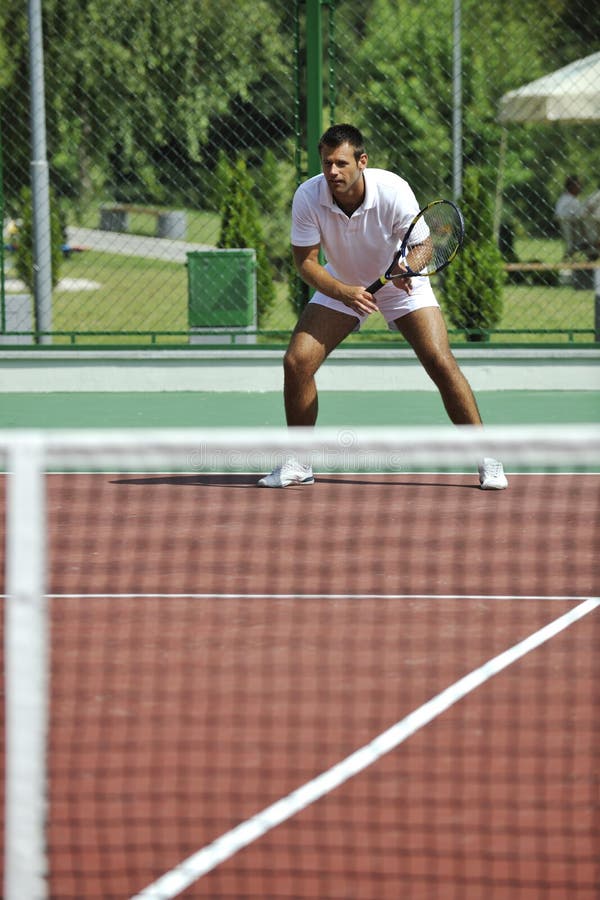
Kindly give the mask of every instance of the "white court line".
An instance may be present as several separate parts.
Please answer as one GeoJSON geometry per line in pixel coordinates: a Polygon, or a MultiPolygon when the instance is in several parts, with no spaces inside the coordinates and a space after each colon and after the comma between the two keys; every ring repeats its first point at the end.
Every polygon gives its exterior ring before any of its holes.
{"type": "Polygon", "coordinates": [[[171,900],[201,877],[245,847],[371,765],[486,681],[600,606],[600,598],[589,598],[573,609],[465,676],[343,760],[286,796],[224,834],[189,857],[135,895],[130,900],[171,900]]]}
{"type": "MultiPolygon", "coordinates": [[[[116,600],[131,599],[207,599],[222,600],[229,599],[256,600],[284,600],[289,599],[308,600],[312,599],[333,600],[481,600],[523,601],[527,600],[546,601],[561,601],[580,602],[587,598],[579,595],[509,595],[487,594],[420,594],[330,593],[280,593],[276,594],[264,593],[186,593],[80,593],[46,594],[47,599],[112,599],[116,600]]],[[[7,594],[0,594],[0,598],[6,598],[7,594]]]]}

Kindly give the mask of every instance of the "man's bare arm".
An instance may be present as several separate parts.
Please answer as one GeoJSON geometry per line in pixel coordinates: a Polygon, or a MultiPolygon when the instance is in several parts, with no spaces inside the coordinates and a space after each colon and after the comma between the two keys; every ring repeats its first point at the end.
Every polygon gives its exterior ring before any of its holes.
{"type": "Polygon", "coordinates": [[[292,246],[295,265],[300,275],[305,282],[322,293],[337,300],[362,315],[377,311],[378,308],[371,294],[367,292],[364,286],[348,285],[331,275],[321,264],[319,260],[320,244],[309,247],[292,246]]]}

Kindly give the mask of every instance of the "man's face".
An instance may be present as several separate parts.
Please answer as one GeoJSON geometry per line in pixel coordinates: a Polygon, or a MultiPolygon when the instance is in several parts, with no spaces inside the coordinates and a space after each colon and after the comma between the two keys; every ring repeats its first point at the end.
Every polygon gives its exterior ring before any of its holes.
{"type": "Polygon", "coordinates": [[[362,190],[361,175],[367,164],[367,154],[362,154],[357,161],[354,155],[354,150],[347,142],[335,148],[326,146],[321,147],[321,158],[322,170],[327,180],[333,196],[342,199],[346,196],[353,193],[359,186],[362,190]]]}

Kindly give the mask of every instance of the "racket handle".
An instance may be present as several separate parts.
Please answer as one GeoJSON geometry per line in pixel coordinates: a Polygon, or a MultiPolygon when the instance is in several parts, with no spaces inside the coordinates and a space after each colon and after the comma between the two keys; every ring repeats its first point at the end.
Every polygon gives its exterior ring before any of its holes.
{"type": "Polygon", "coordinates": [[[366,291],[372,294],[379,290],[383,285],[387,283],[385,276],[382,276],[379,278],[366,288],[366,291]]]}
{"type": "MultiPolygon", "coordinates": [[[[370,285],[366,289],[369,293],[373,294],[390,281],[390,274],[395,266],[399,263],[405,267],[406,267],[406,260],[403,255],[404,245],[395,255],[390,266],[384,275],[382,275],[370,285]]],[[[408,271],[406,277],[410,277],[410,272],[408,271]]]]}

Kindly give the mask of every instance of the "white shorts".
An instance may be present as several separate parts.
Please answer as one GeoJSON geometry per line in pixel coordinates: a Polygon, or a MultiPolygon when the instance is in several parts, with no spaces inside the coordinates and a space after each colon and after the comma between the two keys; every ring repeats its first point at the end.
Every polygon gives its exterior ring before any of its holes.
{"type": "MultiPolygon", "coordinates": [[[[394,321],[417,309],[428,307],[438,307],[439,305],[435,297],[429,278],[423,277],[412,279],[413,289],[411,295],[391,285],[382,287],[374,296],[376,302],[380,312],[386,320],[389,330],[394,331],[399,330],[394,321]]],[[[354,331],[359,331],[367,316],[362,316],[341,302],[317,291],[309,301],[352,316],[358,320],[354,331]]]]}

